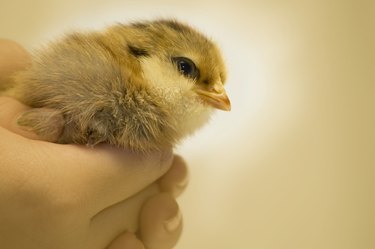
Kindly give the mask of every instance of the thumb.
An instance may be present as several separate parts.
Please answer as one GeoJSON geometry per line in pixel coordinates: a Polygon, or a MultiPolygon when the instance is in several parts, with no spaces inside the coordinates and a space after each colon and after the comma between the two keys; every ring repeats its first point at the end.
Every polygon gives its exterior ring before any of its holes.
{"type": "Polygon", "coordinates": [[[17,119],[26,111],[30,109],[30,108],[24,105],[15,99],[10,97],[0,96],[0,126],[12,132],[27,138],[40,140],[38,139],[40,139],[34,132],[26,130],[27,129],[23,128],[17,124],[17,119]]]}

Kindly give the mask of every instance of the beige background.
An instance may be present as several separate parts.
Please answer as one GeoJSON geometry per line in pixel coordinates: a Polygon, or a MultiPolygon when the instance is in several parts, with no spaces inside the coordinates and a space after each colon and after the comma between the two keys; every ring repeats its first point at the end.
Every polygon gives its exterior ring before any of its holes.
{"type": "Polygon", "coordinates": [[[184,249],[369,249],[375,248],[375,130],[375,1],[268,1],[256,0],[208,1],[94,0],[34,1],[0,0],[0,36],[16,40],[28,48],[32,48],[66,31],[74,29],[100,28],[117,21],[137,20],[141,18],[166,17],[174,16],[191,23],[214,38],[220,45],[227,60],[229,72],[228,91],[233,104],[231,113],[218,112],[208,126],[177,149],[191,165],[191,182],[189,188],[179,201],[185,220],[185,230],[177,248],[184,249]]]}

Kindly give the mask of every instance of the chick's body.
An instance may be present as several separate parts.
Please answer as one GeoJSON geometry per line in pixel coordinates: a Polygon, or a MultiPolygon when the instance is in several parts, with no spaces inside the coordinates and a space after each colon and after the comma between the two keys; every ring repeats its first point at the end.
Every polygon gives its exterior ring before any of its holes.
{"type": "Polygon", "coordinates": [[[73,33],[47,47],[34,55],[32,65],[26,70],[16,76],[16,83],[9,93],[33,108],[19,119],[19,123],[34,130],[45,140],[61,143],[73,143],[94,145],[102,142],[138,151],[150,151],[172,146],[185,136],[193,132],[207,121],[213,108],[229,109],[229,101],[222,86],[225,81],[224,63],[216,46],[201,34],[188,26],[173,20],[159,20],[151,22],[144,22],[127,25],[114,25],[103,32],[73,33]]]}

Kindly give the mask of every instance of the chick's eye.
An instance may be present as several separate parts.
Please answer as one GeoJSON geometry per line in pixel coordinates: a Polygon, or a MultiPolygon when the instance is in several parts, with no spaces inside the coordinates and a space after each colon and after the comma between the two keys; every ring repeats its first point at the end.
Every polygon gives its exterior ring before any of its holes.
{"type": "Polygon", "coordinates": [[[172,60],[176,65],[179,72],[185,76],[190,78],[197,79],[199,76],[199,71],[194,63],[194,62],[187,58],[183,57],[176,57],[172,58],[172,60]]]}

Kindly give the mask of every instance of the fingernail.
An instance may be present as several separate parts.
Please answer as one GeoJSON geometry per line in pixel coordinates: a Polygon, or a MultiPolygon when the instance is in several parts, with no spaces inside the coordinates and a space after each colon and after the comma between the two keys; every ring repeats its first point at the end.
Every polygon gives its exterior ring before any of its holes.
{"type": "Polygon", "coordinates": [[[185,177],[183,180],[175,184],[171,189],[172,190],[170,190],[174,197],[178,197],[184,190],[188,184],[189,180],[188,181],[188,177],[185,177]]]}
{"type": "Polygon", "coordinates": [[[178,211],[175,217],[172,218],[165,221],[164,222],[165,229],[169,232],[173,232],[177,230],[177,229],[180,225],[182,220],[182,216],[180,211],[178,209],[178,211]]]}
{"type": "Polygon", "coordinates": [[[110,245],[107,249],[145,249],[145,248],[142,242],[132,233],[125,232],[125,233],[116,238],[110,245]]]}
{"type": "Polygon", "coordinates": [[[181,189],[184,189],[187,185],[189,180],[187,174],[184,179],[182,179],[178,184],[177,182],[177,187],[181,189]]]}

